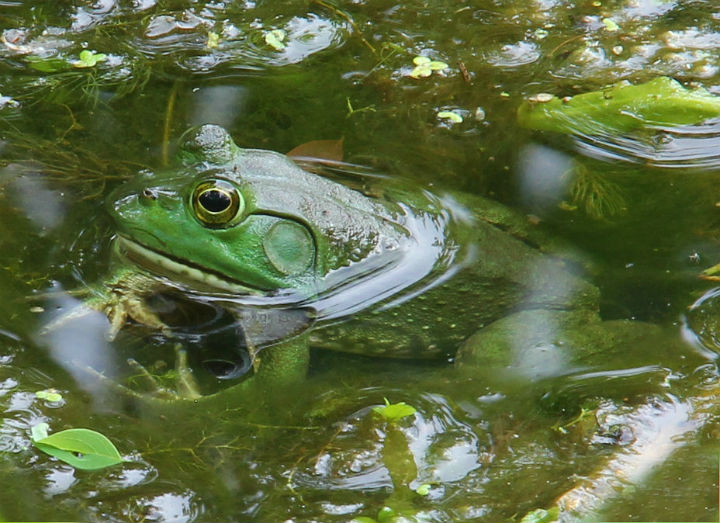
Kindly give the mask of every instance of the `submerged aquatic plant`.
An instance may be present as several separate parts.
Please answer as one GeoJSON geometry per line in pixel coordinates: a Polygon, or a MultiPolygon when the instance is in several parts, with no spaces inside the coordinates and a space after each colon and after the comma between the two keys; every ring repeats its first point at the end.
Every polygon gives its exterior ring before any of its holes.
{"type": "Polygon", "coordinates": [[[593,171],[583,164],[576,161],[574,167],[564,175],[570,177],[570,208],[578,208],[594,219],[606,219],[624,212],[627,207],[626,201],[620,186],[609,178],[606,174],[593,171]]]}
{"type": "Polygon", "coordinates": [[[148,169],[145,165],[123,160],[115,160],[101,156],[89,149],[77,145],[72,147],[64,141],[64,135],[72,129],[75,122],[56,140],[42,138],[10,126],[2,131],[2,138],[6,140],[6,147],[3,158],[0,162],[0,168],[12,165],[13,171],[17,174],[29,173],[42,175],[46,180],[66,186],[78,191],[81,199],[89,199],[97,197],[104,192],[107,183],[127,179],[139,170],[148,169]]]}

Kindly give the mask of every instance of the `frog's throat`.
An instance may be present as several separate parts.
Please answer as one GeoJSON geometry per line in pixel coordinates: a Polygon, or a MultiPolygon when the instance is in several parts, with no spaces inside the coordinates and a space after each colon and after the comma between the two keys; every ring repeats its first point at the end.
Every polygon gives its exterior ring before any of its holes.
{"type": "Polygon", "coordinates": [[[191,265],[177,258],[171,258],[166,255],[142,245],[119,234],[114,243],[116,253],[136,265],[153,273],[170,278],[174,281],[185,282],[194,287],[240,295],[267,296],[269,292],[247,286],[214,273],[191,265]]]}

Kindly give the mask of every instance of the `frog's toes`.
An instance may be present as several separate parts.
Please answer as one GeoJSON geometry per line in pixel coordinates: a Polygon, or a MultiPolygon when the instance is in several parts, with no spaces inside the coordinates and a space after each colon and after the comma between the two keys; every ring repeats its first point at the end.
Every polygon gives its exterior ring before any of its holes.
{"type": "Polygon", "coordinates": [[[106,337],[109,341],[113,341],[116,337],[118,333],[127,321],[128,315],[126,308],[117,304],[113,305],[107,305],[101,310],[107,317],[110,323],[110,327],[106,337]]]}
{"type": "Polygon", "coordinates": [[[127,315],[135,321],[149,328],[159,330],[165,334],[169,333],[169,327],[159,318],[157,314],[150,309],[143,298],[135,297],[129,297],[124,302],[124,307],[127,315]]]}
{"type": "Polygon", "coordinates": [[[86,306],[101,312],[107,317],[110,323],[110,327],[106,337],[109,341],[113,341],[116,337],[118,333],[130,318],[140,324],[167,334],[169,333],[169,328],[146,304],[144,297],[124,295],[116,293],[110,295],[98,296],[88,299],[85,303],[86,306]]]}

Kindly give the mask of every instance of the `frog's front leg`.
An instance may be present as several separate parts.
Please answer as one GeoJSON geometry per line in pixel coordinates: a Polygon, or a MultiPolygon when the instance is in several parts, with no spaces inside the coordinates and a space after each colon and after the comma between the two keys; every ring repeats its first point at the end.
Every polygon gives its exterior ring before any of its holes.
{"type": "Polygon", "coordinates": [[[254,364],[255,372],[254,377],[262,387],[272,390],[278,387],[293,385],[305,379],[309,365],[310,355],[308,334],[304,333],[256,352],[254,364]]]}
{"type": "Polygon", "coordinates": [[[87,296],[80,304],[51,321],[43,327],[42,332],[46,333],[60,328],[76,320],[84,317],[94,310],[101,312],[108,318],[110,326],[106,336],[112,342],[129,318],[152,329],[158,330],[168,334],[169,328],[148,305],[147,298],[162,289],[163,285],[158,279],[129,267],[120,267],[111,276],[98,285],[93,286],[82,292],[87,296]]]}

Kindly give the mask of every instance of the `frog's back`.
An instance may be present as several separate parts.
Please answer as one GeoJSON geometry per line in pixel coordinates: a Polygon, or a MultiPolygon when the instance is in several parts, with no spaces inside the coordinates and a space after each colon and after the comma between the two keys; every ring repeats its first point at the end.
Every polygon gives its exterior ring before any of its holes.
{"type": "Polygon", "coordinates": [[[438,258],[433,271],[403,291],[342,321],[338,321],[317,329],[312,336],[313,345],[324,348],[369,355],[403,358],[428,358],[451,357],[463,341],[483,327],[514,312],[529,309],[569,310],[582,308],[595,309],[597,302],[597,289],[579,276],[577,264],[555,255],[545,253],[536,242],[542,237],[529,226],[525,218],[497,203],[478,197],[463,195],[447,196],[441,199],[447,222],[443,228],[445,255],[438,258]]]}

